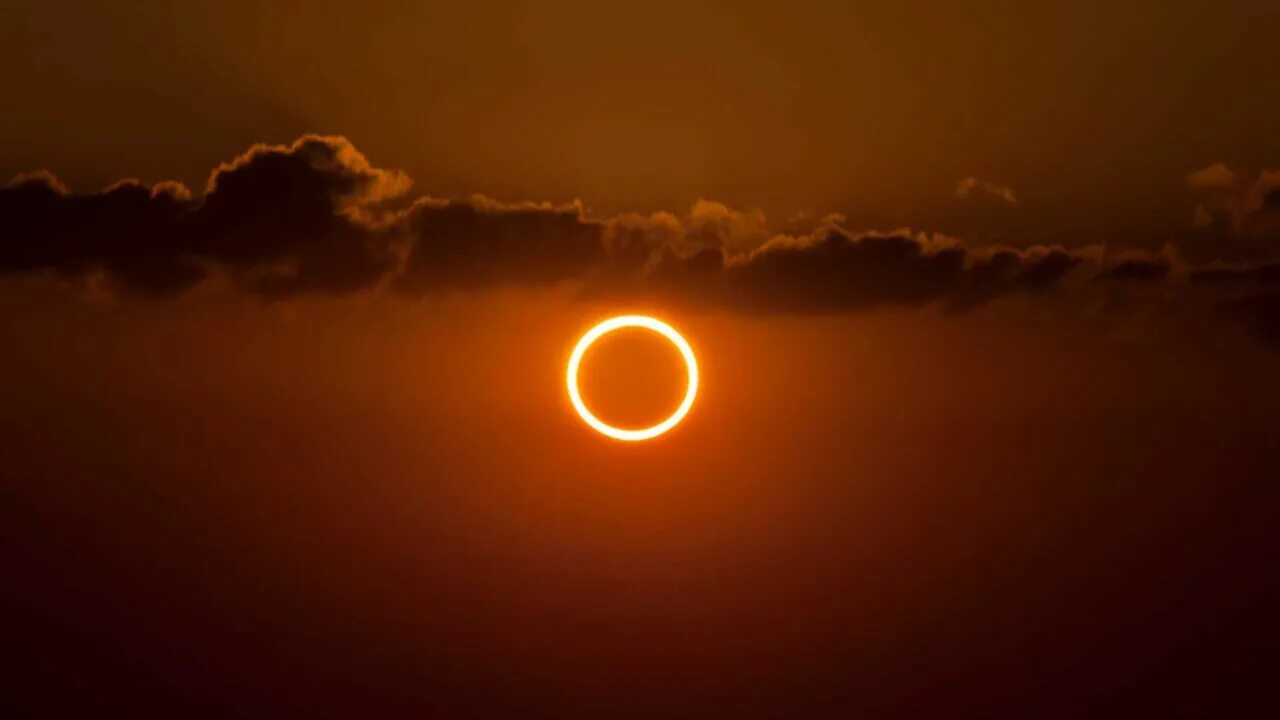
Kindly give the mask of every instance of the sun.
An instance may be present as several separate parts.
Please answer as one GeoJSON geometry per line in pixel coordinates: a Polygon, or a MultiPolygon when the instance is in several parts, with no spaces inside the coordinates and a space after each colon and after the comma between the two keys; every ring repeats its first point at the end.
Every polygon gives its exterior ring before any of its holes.
{"type": "Polygon", "coordinates": [[[697,362],[690,344],[670,325],[653,317],[641,315],[623,315],[607,319],[593,327],[579,339],[569,359],[566,372],[566,384],[571,403],[584,422],[599,433],[614,439],[633,442],[647,440],[660,436],[675,427],[688,413],[696,397],[699,383],[699,376],[697,362]],[[633,429],[618,428],[601,421],[588,409],[581,396],[578,381],[580,365],[588,349],[601,337],[613,331],[624,328],[640,328],[654,332],[666,338],[678,349],[685,363],[687,375],[687,387],[680,405],[670,416],[658,423],[648,427],[633,429]]]}

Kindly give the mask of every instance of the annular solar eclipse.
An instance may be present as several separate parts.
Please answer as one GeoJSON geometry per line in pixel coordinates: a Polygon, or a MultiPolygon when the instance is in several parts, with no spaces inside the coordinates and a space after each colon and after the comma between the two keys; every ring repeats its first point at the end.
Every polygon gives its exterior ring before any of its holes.
{"type": "Polygon", "coordinates": [[[585,423],[596,431],[608,437],[623,441],[640,441],[652,439],[666,433],[682,421],[692,406],[697,394],[699,379],[697,362],[690,344],[670,325],[653,317],[641,315],[623,315],[610,318],[593,327],[580,338],[573,350],[567,365],[566,382],[569,397],[574,408],[585,423]],[[679,351],[685,364],[687,376],[687,385],[682,401],[674,412],[664,420],[648,427],[638,428],[619,428],[600,420],[586,405],[580,393],[578,377],[581,364],[586,353],[596,341],[608,333],[625,328],[640,328],[659,334],[671,342],[679,351]]]}

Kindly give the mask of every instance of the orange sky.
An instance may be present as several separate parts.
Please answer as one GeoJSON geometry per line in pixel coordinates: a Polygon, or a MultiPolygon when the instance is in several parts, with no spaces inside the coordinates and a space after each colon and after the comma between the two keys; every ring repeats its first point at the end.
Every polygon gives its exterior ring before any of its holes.
{"type": "MultiPolygon", "coordinates": [[[[1267,2],[1077,3],[1048,7],[915,2],[117,3],[18,0],[0,5],[0,181],[0,249],[0,632],[17,670],[0,682],[0,714],[204,717],[1048,717],[1239,716],[1272,699],[1277,514],[1280,299],[1280,85],[1271,66],[1280,18],[1267,2]],[[649,312],[677,326],[698,353],[702,388],[685,422],[651,443],[615,443],[585,428],[565,396],[564,366],[575,340],[602,318],[649,312]]],[[[587,400],[619,425],[652,422],[677,404],[685,374],[669,346],[621,335],[600,344],[582,374],[587,400]]]]}
{"type": "Polygon", "coordinates": [[[561,366],[576,335],[608,309],[545,293],[466,294],[428,301],[294,300],[272,305],[209,289],[179,302],[89,305],[53,287],[8,288],[11,308],[26,309],[5,323],[6,534],[23,542],[4,551],[21,568],[27,595],[2,594],[9,612],[37,613],[16,642],[26,658],[77,642],[63,667],[109,651],[132,659],[119,670],[73,664],[108,703],[138,708],[135,690],[189,676],[179,702],[158,690],[143,690],[160,709],[216,699],[246,707],[343,715],[363,709],[532,707],[545,712],[599,712],[628,697],[640,708],[826,708],[1040,707],[1041,696],[1011,700],[1046,682],[1066,693],[1087,681],[1115,693],[1112,677],[1157,652],[1166,664],[1124,692],[1144,705],[1168,682],[1187,682],[1193,701],[1214,703],[1240,680],[1234,663],[1209,673],[1182,643],[1250,658],[1267,637],[1243,634],[1258,615],[1239,610],[1223,635],[1203,636],[1185,623],[1268,591],[1255,537],[1272,517],[1265,472],[1276,386],[1259,386],[1275,359],[1251,341],[1190,343],[1183,332],[1128,338],[1123,327],[911,312],[801,319],[670,313],[699,351],[706,385],[683,425],[650,444],[611,443],[581,426],[564,397],[561,366]],[[56,640],[67,622],[98,627],[105,610],[127,637],[56,640]],[[921,662],[936,676],[929,693],[912,692],[921,662]],[[995,674],[1005,685],[973,696],[995,674]],[[335,699],[322,689],[336,682],[347,689],[335,699]],[[87,595],[56,590],[67,581],[87,595]]]}

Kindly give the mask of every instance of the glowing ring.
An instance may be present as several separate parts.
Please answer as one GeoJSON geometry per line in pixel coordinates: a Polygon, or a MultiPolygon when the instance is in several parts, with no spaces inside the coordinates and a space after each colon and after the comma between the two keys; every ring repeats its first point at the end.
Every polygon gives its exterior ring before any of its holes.
{"type": "Polygon", "coordinates": [[[575,409],[584,421],[595,430],[609,437],[625,441],[641,441],[656,437],[668,431],[680,422],[690,410],[696,396],[699,380],[697,364],[691,346],[675,329],[666,323],[648,316],[636,315],[625,315],[611,318],[600,323],[584,334],[575,347],[568,362],[566,380],[569,397],[575,409]],[[623,429],[612,426],[598,419],[586,406],[581,396],[578,385],[579,368],[585,353],[596,340],[612,331],[630,327],[642,328],[658,333],[674,344],[682,356],[687,370],[687,388],[683,400],[673,414],[657,424],[642,429],[623,429]]]}

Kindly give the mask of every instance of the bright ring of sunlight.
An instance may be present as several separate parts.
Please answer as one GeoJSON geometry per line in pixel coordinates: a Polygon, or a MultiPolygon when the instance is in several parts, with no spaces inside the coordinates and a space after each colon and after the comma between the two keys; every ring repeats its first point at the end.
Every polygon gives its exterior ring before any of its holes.
{"type": "Polygon", "coordinates": [[[652,317],[639,315],[625,315],[611,318],[596,325],[579,340],[570,357],[566,374],[567,389],[574,408],[585,422],[599,433],[618,440],[629,441],[639,441],[651,439],[668,431],[680,422],[690,410],[696,396],[699,380],[697,364],[691,346],[673,327],[652,317]],[[662,335],[675,345],[684,359],[687,372],[687,388],[683,399],[678,408],[666,419],[654,425],[639,429],[623,429],[612,426],[600,420],[586,406],[581,396],[578,385],[579,368],[584,355],[593,343],[606,334],[615,330],[632,327],[646,329],[662,335]]]}

